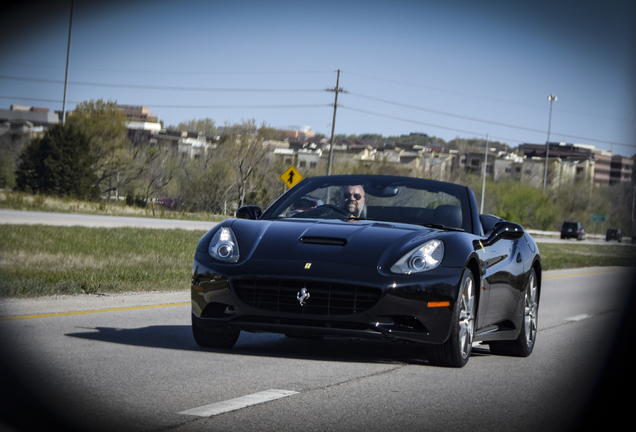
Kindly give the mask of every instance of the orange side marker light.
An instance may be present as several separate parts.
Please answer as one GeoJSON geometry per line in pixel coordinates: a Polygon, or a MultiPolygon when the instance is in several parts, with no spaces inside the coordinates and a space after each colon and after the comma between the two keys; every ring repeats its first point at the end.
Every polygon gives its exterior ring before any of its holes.
{"type": "Polygon", "coordinates": [[[450,305],[450,301],[440,301],[438,302],[429,302],[428,301],[427,306],[431,308],[436,307],[449,307],[450,305]]]}

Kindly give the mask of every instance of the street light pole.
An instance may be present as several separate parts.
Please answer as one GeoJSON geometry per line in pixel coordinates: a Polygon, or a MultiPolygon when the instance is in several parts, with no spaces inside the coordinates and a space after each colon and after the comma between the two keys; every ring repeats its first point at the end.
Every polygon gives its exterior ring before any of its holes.
{"type": "Polygon", "coordinates": [[[489,136],[487,133],[486,145],[485,154],[485,158],[483,174],[483,180],[481,198],[481,202],[480,213],[483,214],[484,208],[485,186],[486,188],[486,174],[487,168],[488,152],[489,136]]]}
{"type": "Polygon", "coordinates": [[[549,153],[550,137],[551,121],[552,107],[553,101],[557,101],[557,97],[552,94],[547,98],[550,102],[549,120],[548,133],[546,145],[546,157],[545,155],[546,160],[544,176],[543,192],[545,195],[546,189],[547,180],[548,166],[549,153]]]}

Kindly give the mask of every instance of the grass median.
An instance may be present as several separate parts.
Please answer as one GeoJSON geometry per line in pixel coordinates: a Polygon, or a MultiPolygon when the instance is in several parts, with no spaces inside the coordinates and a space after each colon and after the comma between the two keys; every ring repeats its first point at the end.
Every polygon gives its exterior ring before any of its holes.
{"type": "MultiPolygon", "coordinates": [[[[0,225],[0,297],[30,297],[61,294],[82,294],[185,289],[189,288],[192,262],[195,248],[204,231],[188,231],[176,229],[101,228],[63,227],[33,225],[0,225]]],[[[634,266],[636,262],[636,247],[620,245],[613,243],[598,245],[574,243],[540,243],[544,270],[601,266],[634,266]]]]}
{"type": "Polygon", "coordinates": [[[60,294],[80,294],[185,289],[189,287],[195,248],[204,231],[190,231],[175,229],[158,230],[154,229],[62,227],[35,225],[0,225],[0,297],[29,297],[60,294]]]}

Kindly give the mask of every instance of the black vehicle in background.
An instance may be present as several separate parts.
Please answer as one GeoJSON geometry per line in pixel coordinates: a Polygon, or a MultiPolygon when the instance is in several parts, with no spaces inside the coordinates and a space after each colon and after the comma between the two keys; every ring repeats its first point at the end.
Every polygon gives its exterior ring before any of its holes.
{"type": "Polygon", "coordinates": [[[565,221],[562,226],[561,231],[560,238],[562,239],[575,238],[580,241],[585,239],[586,235],[584,229],[579,222],[571,221],[565,221]]]}
{"type": "Polygon", "coordinates": [[[619,228],[610,228],[607,230],[606,237],[606,241],[615,240],[617,240],[620,244],[622,241],[623,233],[621,229],[619,228]]]}

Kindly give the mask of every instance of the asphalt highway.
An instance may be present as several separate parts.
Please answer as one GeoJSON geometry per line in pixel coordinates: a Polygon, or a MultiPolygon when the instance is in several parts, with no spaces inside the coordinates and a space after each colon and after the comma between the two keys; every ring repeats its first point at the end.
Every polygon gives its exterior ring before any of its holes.
{"type": "Polygon", "coordinates": [[[34,224],[60,226],[74,226],[97,227],[113,228],[118,227],[134,227],[154,229],[169,229],[202,230],[206,231],[213,227],[216,223],[210,222],[179,220],[155,218],[129,217],[62,213],[12,210],[0,209],[0,224],[34,224]]]}
{"type": "Polygon", "coordinates": [[[208,350],[197,347],[191,335],[189,292],[70,296],[0,301],[1,416],[6,425],[47,430],[61,424],[66,430],[173,431],[381,431],[391,430],[552,431],[575,430],[600,420],[604,430],[624,412],[620,410],[633,373],[620,370],[631,357],[621,356],[618,364],[608,364],[611,352],[633,346],[633,321],[623,315],[633,288],[634,269],[616,268],[547,271],[543,279],[537,347],[529,358],[491,356],[487,345],[476,345],[468,365],[461,369],[432,368],[418,345],[330,338],[318,341],[286,338],[280,335],[243,333],[232,350],[208,350]],[[603,383],[626,385],[607,394],[603,383]],[[614,339],[620,330],[628,331],[629,335],[614,339]]]}
{"type": "MultiPolygon", "coordinates": [[[[189,292],[183,290],[166,293],[130,293],[111,295],[60,296],[34,299],[0,299],[0,430],[48,430],[60,427],[67,430],[174,431],[384,431],[459,430],[467,428],[476,431],[551,431],[578,430],[591,425],[603,430],[622,423],[630,412],[623,394],[633,388],[634,373],[629,363],[634,331],[634,268],[592,268],[551,271],[544,273],[537,346],[529,359],[492,356],[487,345],[476,345],[468,365],[462,369],[432,368],[418,345],[330,338],[319,341],[286,338],[280,335],[243,333],[232,350],[205,350],[196,345],[191,335],[189,292]]],[[[215,223],[0,210],[0,223],[194,229],[207,230],[215,223]]],[[[538,241],[563,241],[543,238],[535,236],[538,241]]]]}

